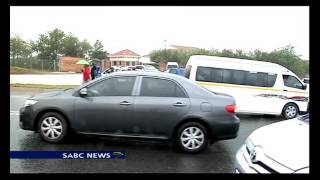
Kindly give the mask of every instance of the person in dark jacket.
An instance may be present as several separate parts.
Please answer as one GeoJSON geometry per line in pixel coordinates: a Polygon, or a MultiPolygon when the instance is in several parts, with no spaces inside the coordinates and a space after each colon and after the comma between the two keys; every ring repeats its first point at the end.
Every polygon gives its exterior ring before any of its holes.
{"type": "Polygon", "coordinates": [[[98,64],[96,67],[95,78],[97,78],[101,77],[101,68],[98,64]]]}
{"type": "Polygon", "coordinates": [[[95,77],[96,73],[96,66],[93,62],[93,65],[91,69],[91,78],[92,80],[95,79],[96,75],[95,77]]]}

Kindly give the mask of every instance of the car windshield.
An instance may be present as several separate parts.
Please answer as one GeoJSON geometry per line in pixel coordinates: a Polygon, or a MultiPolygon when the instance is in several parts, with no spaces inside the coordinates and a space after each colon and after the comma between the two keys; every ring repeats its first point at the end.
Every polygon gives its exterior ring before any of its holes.
{"type": "Polygon", "coordinates": [[[135,69],[144,69],[144,67],[142,66],[136,66],[135,69]]]}
{"type": "Polygon", "coordinates": [[[298,120],[309,123],[309,114],[304,115],[297,118],[298,120]]]}

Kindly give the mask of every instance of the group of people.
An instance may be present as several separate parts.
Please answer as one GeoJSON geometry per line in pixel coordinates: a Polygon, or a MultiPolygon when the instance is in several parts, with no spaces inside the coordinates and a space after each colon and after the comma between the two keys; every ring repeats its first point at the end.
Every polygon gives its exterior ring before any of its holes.
{"type": "Polygon", "coordinates": [[[83,78],[83,84],[101,76],[101,68],[100,66],[93,63],[91,69],[89,65],[85,64],[83,70],[82,68],[83,78]]]}

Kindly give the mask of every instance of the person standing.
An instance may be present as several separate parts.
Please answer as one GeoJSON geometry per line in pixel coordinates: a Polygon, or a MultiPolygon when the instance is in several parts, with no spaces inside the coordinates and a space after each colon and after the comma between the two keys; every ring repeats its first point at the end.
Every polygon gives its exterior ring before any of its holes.
{"type": "Polygon", "coordinates": [[[92,80],[96,78],[96,66],[93,62],[93,65],[91,69],[91,78],[92,80]]]}
{"type": "Polygon", "coordinates": [[[90,69],[89,65],[84,65],[84,67],[82,71],[83,73],[83,84],[88,82],[89,80],[90,82],[90,69]]]}
{"type": "Polygon", "coordinates": [[[101,68],[98,64],[96,67],[95,74],[95,78],[97,78],[101,77],[101,68]]]}

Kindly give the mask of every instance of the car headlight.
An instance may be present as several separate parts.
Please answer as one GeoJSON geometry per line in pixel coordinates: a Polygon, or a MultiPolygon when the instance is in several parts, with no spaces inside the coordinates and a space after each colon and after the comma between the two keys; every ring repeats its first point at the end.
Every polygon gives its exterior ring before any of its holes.
{"type": "Polygon", "coordinates": [[[247,138],[246,143],[246,147],[250,153],[252,150],[253,150],[255,146],[252,142],[250,138],[247,138]]]}
{"type": "Polygon", "coordinates": [[[34,100],[32,100],[28,99],[28,101],[27,99],[24,105],[24,107],[25,107],[36,104],[38,101],[34,100]]]}

